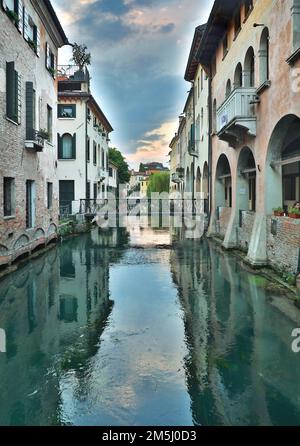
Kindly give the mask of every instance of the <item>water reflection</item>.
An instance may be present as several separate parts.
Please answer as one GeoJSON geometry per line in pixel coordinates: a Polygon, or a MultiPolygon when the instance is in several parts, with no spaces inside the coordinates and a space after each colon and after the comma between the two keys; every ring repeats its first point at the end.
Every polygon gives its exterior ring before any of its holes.
{"type": "Polygon", "coordinates": [[[300,383],[299,358],[291,350],[291,330],[300,323],[299,313],[278,290],[264,279],[248,273],[235,258],[218,250],[209,243],[203,242],[201,248],[191,242],[183,244],[179,250],[172,252],[171,265],[174,281],[178,286],[180,301],[184,311],[186,336],[189,354],[186,358],[185,365],[194,423],[204,425],[300,425],[300,383]]]}
{"type": "Polygon", "coordinates": [[[146,220],[143,228],[128,223],[128,228],[100,230],[70,240],[0,282],[0,327],[6,332],[6,353],[0,353],[0,425],[60,425],[65,424],[86,425],[190,425],[265,425],[300,424],[300,375],[298,368],[299,356],[291,351],[291,331],[300,325],[300,314],[274,286],[262,278],[251,274],[233,257],[206,241],[186,239],[186,229],[173,227],[169,230],[146,228],[146,220]]]}

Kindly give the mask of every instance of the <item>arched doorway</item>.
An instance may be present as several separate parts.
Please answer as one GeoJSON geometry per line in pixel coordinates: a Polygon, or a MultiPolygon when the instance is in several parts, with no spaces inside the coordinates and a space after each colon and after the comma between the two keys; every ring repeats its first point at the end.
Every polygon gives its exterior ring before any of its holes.
{"type": "Polygon", "coordinates": [[[238,201],[237,205],[239,210],[250,211],[256,212],[256,165],[254,157],[252,152],[250,148],[246,147],[241,150],[238,162],[238,168],[237,185],[238,201]]]}
{"type": "Polygon", "coordinates": [[[208,164],[206,161],[203,168],[202,187],[202,191],[204,202],[204,209],[205,213],[208,213],[209,211],[209,202],[208,198],[209,186],[209,177],[208,164]]]}
{"type": "Polygon", "coordinates": [[[236,68],[234,76],[234,89],[241,88],[243,83],[243,78],[242,67],[241,63],[239,63],[236,68]]]}
{"type": "Polygon", "coordinates": [[[226,85],[226,98],[230,96],[231,92],[231,81],[229,78],[226,85]]]}
{"type": "Polygon", "coordinates": [[[274,208],[283,207],[287,210],[296,202],[300,200],[300,118],[295,115],[286,115],[276,125],[272,134],[269,145],[266,163],[265,188],[265,205],[267,214],[271,214],[274,208]]]}
{"type": "Polygon", "coordinates": [[[262,84],[267,81],[269,80],[269,31],[267,27],[263,29],[263,31],[261,36],[259,54],[259,64],[260,80],[260,84],[262,84]]]}

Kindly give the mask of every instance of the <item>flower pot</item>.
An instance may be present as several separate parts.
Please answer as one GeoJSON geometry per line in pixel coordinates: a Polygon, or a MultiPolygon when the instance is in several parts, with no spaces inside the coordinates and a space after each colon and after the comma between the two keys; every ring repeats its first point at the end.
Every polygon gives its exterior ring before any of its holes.
{"type": "Polygon", "coordinates": [[[276,211],[274,211],[274,216],[279,217],[283,217],[284,216],[284,212],[276,211]]]}
{"type": "Polygon", "coordinates": [[[288,214],[289,218],[296,219],[300,219],[300,214],[294,214],[290,213],[288,214]]]}

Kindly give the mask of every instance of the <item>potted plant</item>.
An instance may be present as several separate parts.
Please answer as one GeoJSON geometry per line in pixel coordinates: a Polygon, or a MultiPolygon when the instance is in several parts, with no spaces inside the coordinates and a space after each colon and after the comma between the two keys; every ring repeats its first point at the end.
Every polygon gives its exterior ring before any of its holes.
{"type": "Polygon", "coordinates": [[[41,139],[48,140],[49,140],[49,134],[47,130],[45,129],[41,129],[38,133],[38,135],[41,139]]]}
{"type": "Polygon", "coordinates": [[[284,209],[281,207],[277,207],[279,208],[276,208],[272,211],[274,211],[274,216],[279,217],[283,217],[285,214],[284,209]]]}
{"type": "Polygon", "coordinates": [[[36,44],[33,40],[29,38],[28,41],[29,44],[32,49],[36,52],[37,50],[37,46],[36,44]]]}
{"type": "Polygon", "coordinates": [[[54,77],[55,75],[55,69],[53,67],[49,67],[48,70],[50,74],[54,77]]]}
{"type": "Polygon", "coordinates": [[[300,209],[296,208],[289,208],[288,214],[289,218],[298,219],[300,219],[300,209]]]}
{"type": "Polygon", "coordinates": [[[7,8],[6,11],[7,14],[11,21],[17,25],[18,25],[19,21],[20,21],[17,13],[14,11],[7,8]]]}

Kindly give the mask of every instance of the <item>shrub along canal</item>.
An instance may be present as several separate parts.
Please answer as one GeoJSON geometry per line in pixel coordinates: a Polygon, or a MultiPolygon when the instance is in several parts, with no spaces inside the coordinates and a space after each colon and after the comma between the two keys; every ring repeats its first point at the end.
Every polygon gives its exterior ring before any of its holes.
{"type": "Polygon", "coordinates": [[[281,425],[300,424],[300,355],[291,350],[293,328],[300,327],[300,312],[290,301],[287,295],[265,279],[247,272],[235,257],[220,250],[208,241],[188,240],[167,230],[129,228],[105,231],[95,229],[90,233],[66,241],[38,259],[32,261],[0,282],[0,328],[6,332],[6,353],[0,353],[0,425],[281,425]]]}

